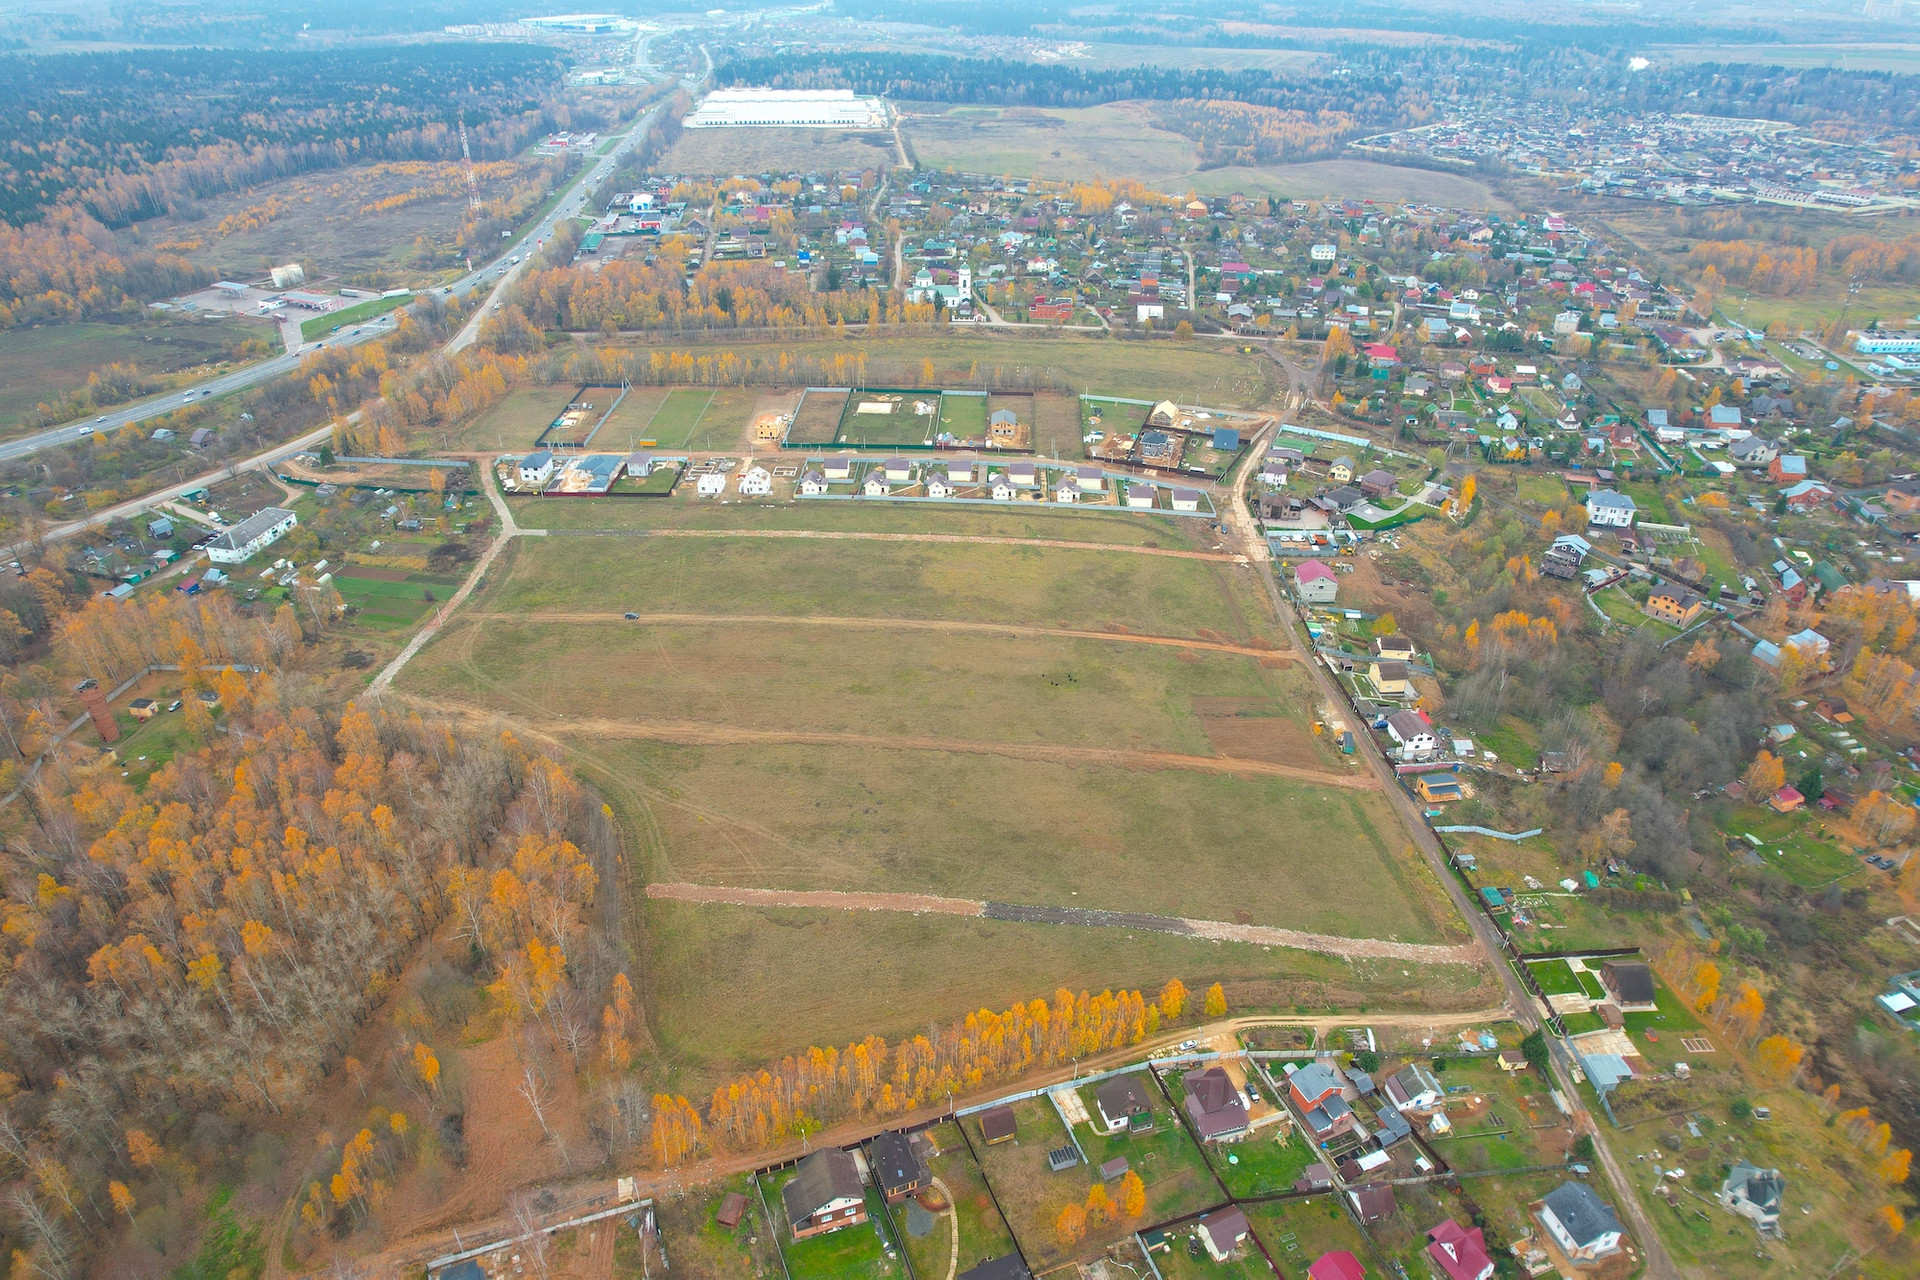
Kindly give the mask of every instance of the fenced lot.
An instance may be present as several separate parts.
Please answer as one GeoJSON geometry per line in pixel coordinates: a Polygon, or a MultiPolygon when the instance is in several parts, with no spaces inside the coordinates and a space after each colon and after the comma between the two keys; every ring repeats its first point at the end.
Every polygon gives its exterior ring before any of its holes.
{"type": "Polygon", "coordinates": [[[925,1131],[940,1150],[929,1162],[930,1174],[951,1198],[952,1212],[936,1214],[932,1231],[916,1238],[904,1221],[905,1205],[895,1207],[894,1213],[905,1229],[907,1251],[917,1277],[945,1277],[953,1249],[955,1222],[958,1230],[957,1269],[963,1272],[984,1261],[1014,1252],[1014,1240],[991,1196],[982,1171],[963,1140],[958,1123],[946,1123],[925,1131]]]}
{"type": "Polygon", "coordinates": [[[837,442],[858,448],[909,447],[932,447],[941,413],[942,396],[938,390],[905,390],[873,388],[855,391],[848,399],[841,418],[837,442]]]}
{"type": "Polygon", "coordinates": [[[830,445],[838,438],[841,419],[847,405],[848,393],[843,390],[808,388],[804,392],[785,441],[793,446],[830,445]]]}
{"type": "MultiPolygon", "coordinates": [[[[1108,1134],[1101,1131],[1095,1097],[1098,1087],[1089,1083],[1077,1090],[1093,1122],[1079,1126],[1080,1141],[1095,1171],[1111,1159],[1124,1158],[1146,1186],[1147,1208],[1143,1221],[1163,1221],[1216,1204],[1223,1197],[1208,1170],[1205,1158],[1146,1071],[1134,1075],[1151,1102],[1155,1124],[1152,1132],[1108,1134]]],[[[1117,1201],[1119,1186],[1117,1179],[1108,1187],[1117,1201]]]]}
{"type": "Polygon", "coordinates": [[[940,401],[939,425],[941,431],[962,440],[984,439],[987,431],[988,417],[988,397],[984,394],[943,392],[940,401]]]}
{"type": "Polygon", "coordinates": [[[1071,1205],[1083,1205],[1092,1186],[1100,1180],[1097,1169],[1081,1163],[1057,1173],[1049,1167],[1048,1152],[1069,1145],[1069,1137],[1051,1103],[1042,1097],[1013,1103],[1018,1137],[989,1147],[979,1135],[979,1116],[966,1117],[962,1122],[974,1126],[970,1134],[996,1198],[1008,1214],[1021,1251],[1035,1271],[1072,1258],[1096,1255],[1101,1245],[1126,1233],[1119,1223],[1089,1230],[1087,1237],[1074,1245],[1062,1240],[1054,1228],[1061,1211],[1071,1205]]]}

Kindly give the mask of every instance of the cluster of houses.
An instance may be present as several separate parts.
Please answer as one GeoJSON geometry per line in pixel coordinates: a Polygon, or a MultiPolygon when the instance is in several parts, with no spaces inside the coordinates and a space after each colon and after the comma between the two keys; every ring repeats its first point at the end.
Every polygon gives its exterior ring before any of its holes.
{"type": "Polygon", "coordinates": [[[541,448],[508,465],[502,479],[510,492],[554,496],[595,497],[610,494],[621,480],[645,481],[661,468],[679,466],[681,459],[660,457],[644,452],[625,454],[570,454],[563,456],[541,448]]]}
{"type": "MultiPolygon", "coordinates": [[[[924,498],[947,501],[1030,502],[1075,506],[1096,505],[1132,510],[1194,515],[1212,514],[1211,504],[1202,490],[1111,474],[1095,466],[1055,467],[1029,461],[992,462],[971,458],[953,458],[919,461],[897,456],[876,461],[849,454],[809,459],[794,488],[798,497],[924,498]]],[[[755,471],[766,472],[756,466],[742,474],[739,490],[745,495],[764,491],[755,471]]]]}

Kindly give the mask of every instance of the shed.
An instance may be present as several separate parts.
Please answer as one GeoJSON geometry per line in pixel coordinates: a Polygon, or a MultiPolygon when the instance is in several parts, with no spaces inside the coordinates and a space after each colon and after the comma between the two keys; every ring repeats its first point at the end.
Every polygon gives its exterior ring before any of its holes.
{"type": "Polygon", "coordinates": [[[980,1114],[980,1127],[983,1140],[988,1146],[1013,1139],[1017,1137],[1017,1124],[1013,1108],[1004,1105],[991,1108],[980,1114]]]}

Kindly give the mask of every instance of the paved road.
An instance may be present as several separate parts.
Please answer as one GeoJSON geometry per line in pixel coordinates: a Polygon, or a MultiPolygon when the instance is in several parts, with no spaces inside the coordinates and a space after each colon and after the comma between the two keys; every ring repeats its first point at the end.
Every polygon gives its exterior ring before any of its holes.
{"type": "MultiPolygon", "coordinates": [[[[1512,1016],[1531,1031],[1544,1028],[1537,1004],[1510,967],[1498,930],[1468,897],[1419,807],[1400,785],[1370,734],[1357,733],[1358,755],[1379,780],[1413,842],[1486,953],[1504,989],[1512,1016]]],[[[1597,1158],[1612,1181],[1621,1213],[1638,1241],[1651,1280],[1670,1280],[1679,1274],[1654,1229],[1630,1178],[1598,1131],[1571,1082],[1572,1062],[1561,1041],[1549,1033],[1547,1038],[1559,1087],[1575,1111],[1575,1121],[1584,1131],[1594,1133],[1597,1158]]],[[[1294,611],[1277,588],[1265,542],[1248,511],[1245,496],[1259,450],[1254,448],[1234,478],[1228,497],[1221,505],[1223,530],[1230,532],[1257,567],[1289,639],[1311,671],[1323,699],[1334,707],[1345,706],[1345,697],[1328,670],[1304,647],[1294,611]]],[[[1269,344],[1268,352],[1286,373],[1290,383],[1289,412],[1306,398],[1304,375],[1269,344]]]]}
{"type": "MultiPolygon", "coordinates": [[[[192,386],[124,405],[86,419],[56,426],[0,444],[0,461],[16,459],[50,447],[68,444],[94,431],[108,433],[169,413],[199,400],[220,397],[258,385],[296,370],[303,356],[324,347],[362,344],[390,334],[398,320],[391,314],[252,364],[220,374],[192,386]]],[[[620,143],[574,183],[567,196],[531,231],[510,248],[503,259],[491,262],[434,291],[441,296],[464,297],[480,288],[492,294],[522,271],[532,247],[549,236],[557,222],[583,212],[587,189],[606,179],[622,156],[643,137],[666,105],[664,101],[634,123],[620,143]]],[[[462,350],[476,339],[484,306],[446,349],[450,352],[462,350]]],[[[192,489],[212,480],[214,475],[183,486],[192,489]]]]}

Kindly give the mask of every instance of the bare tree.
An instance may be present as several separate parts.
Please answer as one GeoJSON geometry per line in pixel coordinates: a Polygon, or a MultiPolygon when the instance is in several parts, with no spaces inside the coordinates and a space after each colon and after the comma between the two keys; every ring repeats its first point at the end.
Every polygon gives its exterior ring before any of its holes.
{"type": "Polygon", "coordinates": [[[62,1223],[25,1186],[16,1186],[9,1192],[8,1199],[26,1233],[38,1246],[25,1255],[33,1271],[47,1280],[67,1280],[76,1274],[72,1249],[62,1223]]]}
{"type": "Polygon", "coordinates": [[[552,1142],[560,1152],[567,1167],[571,1170],[571,1157],[563,1140],[552,1128],[547,1114],[554,1101],[553,1093],[530,1046],[523,1046],[521,1056],[521,1073],[515,1089],[528,1104],[546,1139],[552,1142]]]}
{"type": "Polygon", "coordinates": [[[549,1275],[548,1235],[541,1227],[541,1217],[535,1193],[524,1190],[515,1194],[510,1204],[510,1209],[522,1241],[522,1255],[528,1257],[539,1276],[549,1275]]]}

